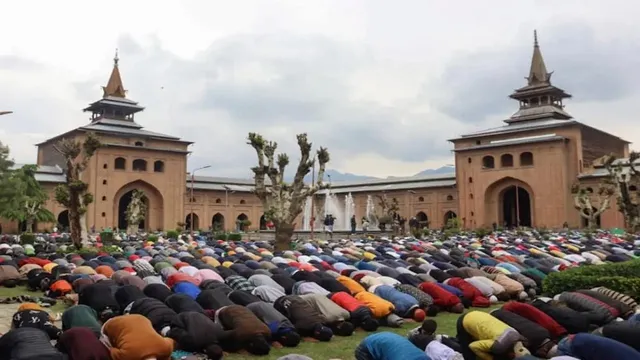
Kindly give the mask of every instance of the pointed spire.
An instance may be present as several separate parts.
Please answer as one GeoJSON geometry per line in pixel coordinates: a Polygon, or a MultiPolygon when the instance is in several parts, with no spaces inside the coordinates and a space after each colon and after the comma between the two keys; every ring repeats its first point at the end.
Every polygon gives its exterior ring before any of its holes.
{"type": "Polygon", "coordinates": [[[550,84],[550,80],[552,73],[547,72],[547,69],[539,46],[537,34],[537,30],[534,30],[534,49],[531,62],[530,72],[527,78],[528,82],[528,85],[550,84]]]}
{"type": "Polygon", "coordinates": [[[114,65],[109,79],[107,85],[103,87],[103,97],[105,98],[110,96],[115,97],[126,98],[126,90],[124,89],[121,77],[118,66],[119,60],[118,53],[118,49],[116,49],[114,59],[114,65]]]}

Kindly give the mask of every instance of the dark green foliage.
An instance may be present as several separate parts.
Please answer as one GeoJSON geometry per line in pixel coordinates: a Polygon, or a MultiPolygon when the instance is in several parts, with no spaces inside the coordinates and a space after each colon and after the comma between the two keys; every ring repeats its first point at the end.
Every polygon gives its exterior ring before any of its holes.
{"type": "Polygon", "coordinates": [[[112,231],[102,231],[100,234],[100,238],[103,245],[104,246],[108,246],[113,244],[114,240],[114,235],[112,231]]]}
{"type": "Polygon", "coordinates": [[[146,240],[152,242],[157,242],[158,238],[158,236],[156,235],[148,235],[146,240]]]}
{"type": "Polygon", "coordinates": [[[35,235],[29,232],[26,232],[20,235],[20,242],[22,245],[29,244],[34,244],[35,242],[35,235]]]}
{"type": "Polygon", "coordinates": [[[475,230],[475,233],[478,238],[482,238],[490,234],[491,233],[488,229],[484,228],[479,228],[475,230]]]}
{"type": "Polygon", "coordinates": [[[172,230],[170,230],[166,232],[166,234],[167,238],[172,239],[178,239],[178,238],[180,234],[178,231],[172,230]]]}
{"type": "Polygon", "coordinates": [[[557,294],[566,291],[572,291],[582,289],[590,289],[595,287],[602,286],[628,295],[635,298],[640,297],[640,259],[626,262],[602,265],[592,265],[579,267],[560,272],[555,272],[550,274],[544,279],[543,286],[543,291],[548,294],[557,294]]]}
{"type": "Polygon", "coordinates": [[[217,240],[227,240],[228,237],[226,233],[220,232],[222,233],[218,233],[214,234],[214,239],[217,240]]]}
{"type": "Polygon", "coordinates": [[[227,236],[227,240],[234,241],[241,241],[242,239],[242,234],[238,233],[229,233],[227,236]]]}

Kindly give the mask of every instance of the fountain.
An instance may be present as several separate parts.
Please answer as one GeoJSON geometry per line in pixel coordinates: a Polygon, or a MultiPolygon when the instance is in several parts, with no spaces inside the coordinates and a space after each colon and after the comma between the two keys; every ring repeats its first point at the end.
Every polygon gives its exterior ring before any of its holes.
{"type": "Polygon", "coordinates": [[[376,213],[376,206],[373,199],[372,195],[368,195],[367,197],[366,208],[366,214],[365,216],[369,225],[368,229],[370,230],[374,230],[378,229],[378,217],[376,213]]]}
{"type": "Polygon", "coordinates": [[[310,231],[311,229],[311,219],[313,215],[312,206],[312,200],[311,196],[310,196],[306,198],[306,199],[303,210],[303,224],[302,229],[305,231],[310,231]]]}
{"type": "Polygon", "coordinates": [[[333,227],[334,231],[347,229],[346,225],[344,222],[344,211],[340,207],[339,201],[335,194],[329,193],[325,195],[324,214],[325,216],[331,214],[335,219],[334,225],[333,227]]]}
{"type": "MultiPolygon", "coordinates": [[[[348,230],[350,230],[351,224],[351,218],[355,213],[355,205],[353,197],[351,193],[348,193],[345,197],[344,221],[345,225],[348,230]]],[[[356,225],[358,222],[356,218],[356,220],[356,225]]]]}

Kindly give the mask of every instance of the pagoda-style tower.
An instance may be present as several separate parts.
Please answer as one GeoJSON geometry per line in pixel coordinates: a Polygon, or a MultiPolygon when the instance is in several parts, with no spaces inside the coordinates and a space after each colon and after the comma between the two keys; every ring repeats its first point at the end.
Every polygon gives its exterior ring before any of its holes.
{"type": "Polygon", "coordinates": [[[119,120],[134,123],[134,114],[145,109],[136,102],[126,98],[126,91],[124,88],[118,65],[119,61],[117,49],[114,60],[114,65],[109,79],[106,86],[103,87],[103,98],[91,104],[82,111],[93,113],[90,119],[92,123],[101,122],[102,119],[119,120]]]}
{"type": "Polygon", "coordinates": [[[520,106],[519,110],[508,119],[503,121],[509,124],[526,121],[546,119],[553,119],[568,120],[573,117],[564,110],[563,99],[572,97],[563,90],[551,84],[551,77],[554,72],[548,72],[539,45],[536,31],[534,29],[534,46],[529,75],[527,78],[527,85],[514,91],[509,97],[519,101],[520,106]]]}

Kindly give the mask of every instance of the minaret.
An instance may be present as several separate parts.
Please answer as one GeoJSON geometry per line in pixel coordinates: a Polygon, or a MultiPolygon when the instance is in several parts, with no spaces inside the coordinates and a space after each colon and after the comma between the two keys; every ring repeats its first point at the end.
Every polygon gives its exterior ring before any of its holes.
{"type": "Polygon", "coordinates": [[[126,90],[124,89],[120,73],[118,66],[119,61],[118,52],[117,48],[116,50],[114,58],[114,63],[112,71],[109,79],[106,86],[103,87],[103,98],[111,97],[126,98],[126,90]]]}
{"type": "Polygon", "coordinates": [[[92,123],[98,122],[104,119],[112,121],[119,121],[121,125],[141,127],[134,123],[134,114],[145,109],[136,102],[126,98],[127,91],[124,88],[119,68],[119,59],[117,48],[113,59],[114,63],[107,85],[102,87],[103,93],[102,99],[93,103],[83,111],[92,113],[91,119],[92,123]]]}
{"type": "Polygon", "coordinates": [[[551,84],[551,77],[554,72],[548,72],[538,41],[537,31],[534,29],[534,45],[529,74],[527,78],[527,85],[514,91],[509,97],[519,101],[520,107],[518,111],[504,122],[511,123],[547,119],[557,119],[568,120],[573,117],[564,110],[563,99],[572,97],[563,90],[551,84]]]}

